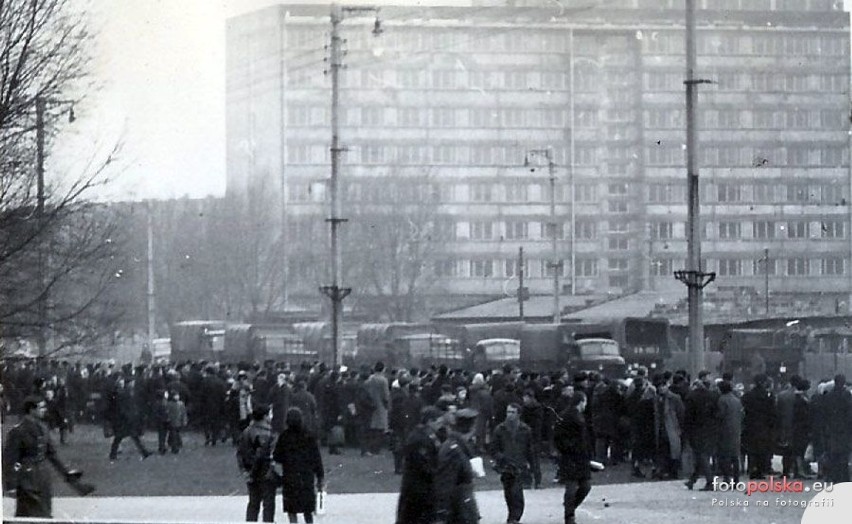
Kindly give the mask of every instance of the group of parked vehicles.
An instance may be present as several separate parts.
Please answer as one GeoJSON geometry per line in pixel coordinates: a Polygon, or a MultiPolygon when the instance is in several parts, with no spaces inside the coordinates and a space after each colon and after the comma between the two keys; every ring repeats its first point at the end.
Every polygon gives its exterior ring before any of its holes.
{"type": "MultiPolygon", "coordinates": [[[[518,322],[466,324],[436,323],[373,323],[344,326],[340,352],[342,363],[350,367],[382,361],[393,367],[417,368],[444,365],[452,369],[478,370],[491,369],[510,363],[530,372],[546,372],[566,368],[571,372],[596,371],[607,377],[622,377],[631,366],[643,366],[652,371],[687,368],[686,326],[672,325],[667,319],[630,317],[617,319],[565,319],[561,324],[541,324],[518,322]]],[[[770,319],[706,326],[705,367],[717,373],[732,372],[736,380],[746,382],[756,373],[766,373],[777,380],[796,373],[813,381],[842,372],[852,377],[852,328],[847,326],[848,317],[821,317],[810,319],[770,319]]],[[[250,362],[270,360],[298,365],[303,362],[323,361],[330,364],[332,359],[331,329],[328,322],[306,322],[263,324],[232,323],[217,321],[187,321],[173,324],[171,334],[171,360],[213,360],[227,362],[250,362]]]]}

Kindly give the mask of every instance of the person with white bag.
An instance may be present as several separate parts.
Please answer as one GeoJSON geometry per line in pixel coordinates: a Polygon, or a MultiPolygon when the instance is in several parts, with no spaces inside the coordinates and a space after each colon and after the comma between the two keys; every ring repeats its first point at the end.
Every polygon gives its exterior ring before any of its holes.
{"type": "Polygon", "coordinates": [[[318,441],[315,435],[304,426],[301,410],[297,407],[290,407],[286,416],[286,428],[277,440],[273,454],[273,460],[281,466],[283,509],[288,515],[289,523],[296,523],[298,513],[304,513],[305,523],[312,523],[317,503],[316,491],[324,492],[325,488],[323,465],[318,441]]]}

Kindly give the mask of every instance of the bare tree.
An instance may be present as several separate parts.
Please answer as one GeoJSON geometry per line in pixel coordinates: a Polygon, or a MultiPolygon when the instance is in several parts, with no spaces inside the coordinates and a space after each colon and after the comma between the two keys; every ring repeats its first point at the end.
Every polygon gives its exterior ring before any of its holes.
{"type": "Polygon", "coordinates": [[[346,227],[344,236],[347,248],[344,254],[345,281],[353,286],[361,301],[368,303],[373,313],[377,310],[389,321],[413,321],[422,311],[424,295],[435,281],[433,266],[435,250],[438,244],[436,221],[438,214],[438,186],[428,177],[423,175],[415,177],[384,176],[361,184],[361,202],[349,204],[348,216],[353,217],[346,227]],[[381,203],[366,202],[373,191],[380,191],[381,203]]]}
{"type": "Polygon", "coordinates": [[[119,311],[109,295],[110,283],[123,264],[118,246],[121,240],[116,217],[109,208],[92,202],[92,191],[108,181],[107,168],[118,152],[117,146],[98,162],[93,159],[81,174],[45,185],[43,203],[37,197],[37,133],[44,138],[45,151],[49,151],[61,119],[59,113],[82,86],[88,72],[90,39],[84,15],[73,8],[71,0],[0,0],[0,325],[3,337],[31,338],[48,324],[54,337],[53,350],[82,345],[112,330],[119,311]],[[41,306],[45,301],[49,306],[45,312],[41,306]]]}

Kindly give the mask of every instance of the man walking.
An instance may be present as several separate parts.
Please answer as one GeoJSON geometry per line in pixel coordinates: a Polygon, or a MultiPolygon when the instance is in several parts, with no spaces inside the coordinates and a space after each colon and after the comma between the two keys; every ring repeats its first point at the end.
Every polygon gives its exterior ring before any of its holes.
{"type": "Polygon", "coordinates": [[[55,447],[43,422],[47,409],[46,401],[40,397],[32,396],[24,399],[23,404],[24,416],[21,422],[9,431],[3,453],[3,474],[6,490],[15,490],[16,502],[16,517],[52,518],[52,486],[51,475],[45,464],[47,460],[63,478],[81,495],[86,495],[94,491],[94,487],[78,482],[82,472],[69,469],[59,458],[55,447]]]}
{"type": "MultiPolygon", "coordinates": [[[[520,406],[516,403],[512,403],[507,406],[505,420],[495,428],[493,447],[492,451],[500,477],[508,510],[507,524],[518,524],[523,514],[525,505],[523,489],[524,479],[528,473],[528,468],[536,469],[537,463],[531,428],[520,420],[520,406]]],[[[535,478],[540,478],[540,473],[534,472],[535,478]]]]}
{"type": "Polygon", "coordinates": [[[575,513],[577,508],[585,499],[591,488],[591,469],[590,462],[592,455],[584,413],[587,405],[587,397],[583,392],[577,391],[571,398],[569,405],[560,415],[554,431],[554,445],[560,454],[558,475],[560,480],[565,486],[565,490],[563,499],[565,524],[576,524],[575,513]]]}

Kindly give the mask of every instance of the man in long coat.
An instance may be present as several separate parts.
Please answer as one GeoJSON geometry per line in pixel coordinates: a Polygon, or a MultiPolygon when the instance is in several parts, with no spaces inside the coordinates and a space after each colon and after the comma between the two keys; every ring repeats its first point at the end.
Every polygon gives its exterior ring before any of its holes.
{"type": "Polygon", "coordinates": [[[768,388],[769,381],[767,375],[757,374],[754,379],[754,387],[743,395],[742,400],[745,415],[744,419],[743,438],[745,449],[748,455],[749,478],[755,479],[762,478],[771,473],[771,459],[775,451],[777,422],[776,403],[775,395],[768,388]]]}
{"type": "Polygon", "coordinates": [[[714,455],[717,436],[717,413],[718,396],[716,392],[710,389],[711,383],[711,374],[707,371],[701,371],[699,375],[699,379],[688,394],[685,400],[685,434],[692,450],[694,467],[691,475],[686,484],[688,488],[692,489],[699,476],[704,476],[706,482],[703,491],[710,491],[712,487],[712,473],[710,467],[710,458],[714,455]]]}
{"type": "Polygon", "coordinates": [[[717,402],[718,438],[716,447],[717,459],[720,471],[725,480],[739,482],[739,476],[740,472],[739,461],[741,450],[741,437],[744,414],[742,405],[738,397],[734,394],[732,384],[725,380],[719,383],[720,396],[717,402]]]}
{"type": "Polygon", "coordinates": [[[684,407],[681,398],[676,394],[671,392],[667,381],[662,376],[655,378],[656,395],[654,401],[654,430],[656,446],[656,467],[655,476],[660,479],[665,478],[677,478],[682,450],[682,432],[684,417],[684,407]]]}
{"type": "Polygon", "coordinates": [[[272,412],[271,426],[274,432],[278,434],[284,432],[286,414],[290,406],[290,402],[291,392],[289,384],[287,382],[287,375],[284,371],[279,371],[276,376],[276,383],[270,389],[267,400],[272,412]]]}
{"type": "Polygon", "coordinates": [[[848,460],[852,443],[852,395],[846,388],[846,379],[844,375],[840,374],[834,377],[834,389],[826,395],[824,401],[825,419],[830,424],[826,430],[826,463],[828,467],[826,473],[827,480],[836,483],[851,481],[848,466],[848,460]]]}
{"type": "Polygon", "coordinates": [[[432,406],[426,406],[421,412],[419,424],[415,426],[408,436],[403,448],[402,475],[396,522],[398,524],[432,524],[435,520],[435,489],[434,485],[438,454],[440,444],[435,433],[442,424],[442,411],[432,406]]]}
{"type": "Polygon", "coordinates": [[[75,488],[80,496],[90,493],[95,488],[76,483],[82,473],[70,469],[61,461],[47,429],[42,422],[47,410],[46,402],[40,397],[31,396],[24,399],[23,404],[24,416],[21,422],[10,430],[6,440],[3,452],[3,473],[5,489],[15,490],[16,500],[16,517],[52,518],[52,487],[51,474],[45,463],[49,462],[60,475],[75,488]]]}
{"type": "Polygon", "coordinates": [[[384,363],[379,360],[374,367],[374,371],[366,381],[364,387],[371,400],[373,408],[368,427],[368,450],[373,453],[380,452],[384,435],[388,430],[389,418],[390,394],[388,381],[384,374],[384,363]]]}
{"type": "Polygon", "coordinates": [[[584,413],[586,408],[587,400],[585,393],[578,391],[571,398],[568,405],[559,415],[554,431],[554,446],[560,455],[558,477],[565,486],[563,498],[565,524],[576,524],[575,516],[576,508],[585,500],[591,489],[591,471],[590,462],[592,458],[592,450],[587,436],[588,430],[584,413]]]}

